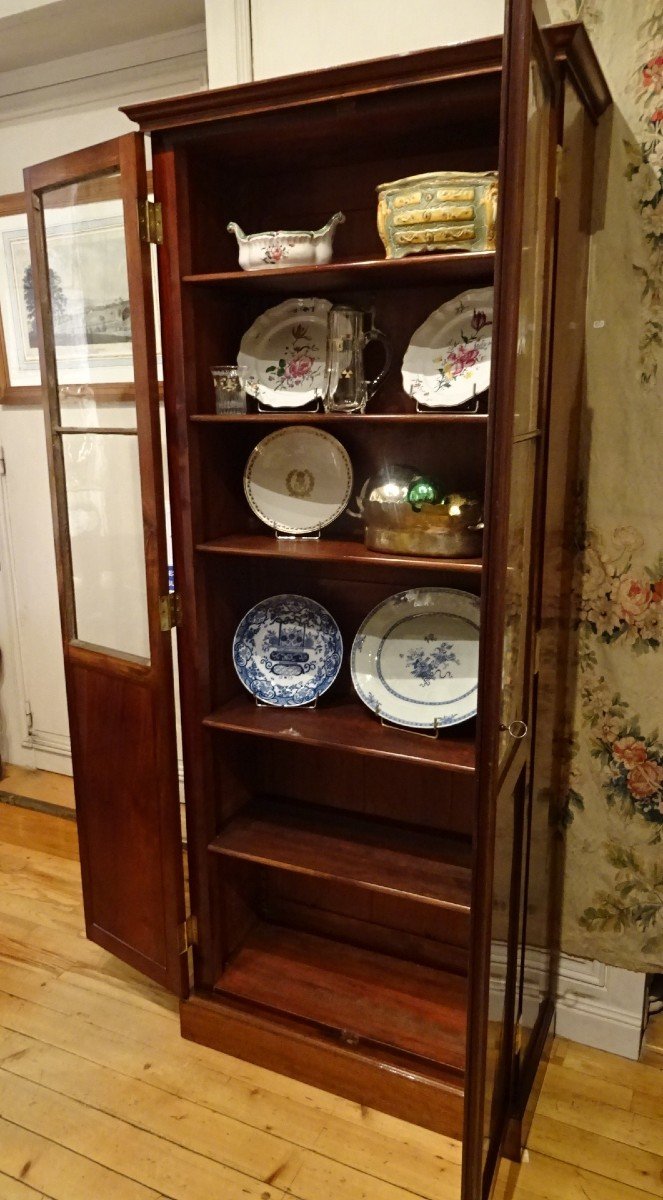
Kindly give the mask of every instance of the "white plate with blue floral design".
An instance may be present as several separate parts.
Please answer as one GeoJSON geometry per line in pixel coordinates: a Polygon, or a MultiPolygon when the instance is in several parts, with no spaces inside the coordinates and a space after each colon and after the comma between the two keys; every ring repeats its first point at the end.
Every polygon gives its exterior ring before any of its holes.
{"type": "Polygon", "coordinates": [[[458,407],[488,388],[490,382],[493,316],[493,287],[465,291],[436,309],[414,333],[403,360],[402,369],[403,388],[423,407],[436,408],[458,407]]]}
{"type": "Polygon", "coordinates": [[[332,302],[321,298],[295,299],[287,300],[263,313],[243,335],[237,359],[239,371],[247,392],[264,407],[278,409],[298,408],[322,399],[326,389],[326,354],[328,314],[332,302]]]}
{"type": "Polygon", "coordinates": [[[237,627],[233,644],[233,662],[242,684],[262,703],[279,707],[298,707],[312,704],[332,685],[340,670],[343,652],[342,639],[338,626],[327,610],[312,599],[294,594],[281,594],[261,601],[245,614],[237,627]]]}
{"type": "Polygon", "coordinates": [[[351,657],[351,674],[356,691],[365,704],[381,718],[405,727],[433,730],[461,723],[475,716],[477,711],[477,695],[480,603],[478,597],[460,590],[430,587],[413,589],[388,597],[366,617],[354,639],[351,657]]]}

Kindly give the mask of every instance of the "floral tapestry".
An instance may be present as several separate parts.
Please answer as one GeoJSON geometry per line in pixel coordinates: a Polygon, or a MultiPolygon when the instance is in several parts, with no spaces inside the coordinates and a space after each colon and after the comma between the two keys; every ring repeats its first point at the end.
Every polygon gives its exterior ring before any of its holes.
{"type": "Polygon", "coordinates": [[[637,971],[663,970],[663,472],[661,468],[663,433],[663,7],[656,0],[548,0],[551,20],[584,19],[611,88],[615,106],[599,131],[599,149],[607,161],[607,192],[592,240],[587,328],[587,396],[585,418],[589,451],[582,468],[583,523],[577,537],[577,680],[572,733],[569,740],[570,782],[563,817],[567,845],[562,947],[569,953],[637,971]]]}

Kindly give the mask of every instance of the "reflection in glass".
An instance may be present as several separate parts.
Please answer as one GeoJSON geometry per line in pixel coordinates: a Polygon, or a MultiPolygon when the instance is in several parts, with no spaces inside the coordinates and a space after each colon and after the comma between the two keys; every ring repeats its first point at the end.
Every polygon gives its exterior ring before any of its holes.
{"type": "Polygon", "coordinates": [[[550,139],[550,112],[538,63],[531,62],[527,128],[527,161],[525,178],[523,224],[521,250],[521,277],[519,303],[518,357],[515,393],[514,436],[536,429],[539,422],[541,376],[544,348],[542,337],[546,279],[545,264],[548,231],[546,217],[550,139]]]}
{"type": "Polygon", "coordinates": [[[61,425],[65,428],[94,430],[99,428],[126,429],[136,430],[137,425],[135,402],[133,398],[124,402],[117,402],[99,398],[99,389],[91,385],[76,384],[62,386],[58,389],[61,425]]]}
{"type": "MultiPolygon", "coordinates": [[[[95,384],[133,381],[131,322],[124,225],[119,172],[110,174],[47,191],[43,196],[45,238],[54,343],[59,387],[78,384],[87,388],[78,398],[84,410],[93,402],[95,384]]],[[[68,399],[76,406],[75,392],[68,399]]]]}
{"type": "MultiPolygon", "coordinates": [[[[118,426],[136,428],[130,303],[123,208],[119,171],[45,191],[42,200],[49,291],[61,425],[77,428],[118,426]],[[123,412],[115,414],[107,409],[110,403],[127,405],[123,412]]],[[[22,335],[26,352],[37,358],[37,335],[32,270],[26,245],[24,260],[14,265],[23,281],[22,335]]],[[[151,247],[157,348],[160,352],[155,246],[151,247]]]]}
{"type": "Polygon", "coordinates": [[[70,539],[77,639],[102,649],[149,658],[149,643],[143,527],[137,438],[133,435],[100,434],[63,434],[66,497],[70,539]]]}
{"type": "Polygon", "coordinates": [[[499,795],[496,809],[495,852],[492,906],[493,918],[490,954],[490,972],[486,1067],[486,1091],[489,1101],[484,1112],[484,1152],[497,1132],[507,1098],[506,1093],[509,1083],[509,1066],[503,1053],[505,1033],[514,1020],[513,1002],[514,990],[509,971],[509,919],[516,896],[511,889],[518,884],[518,872],[514,878],[514,846],[518,841],[526,778],[526,768],[522,769],[514,790],[507,792],[503,790],[499,795]]]}
{"type": "MultiPolygon", "coordinates": [[[[537,439],[533,438],[515,444],[512,453],[512,463],[505,590],[504,646],[503,650],[500,724],[507,728],[514,720],[527,720],[525,688],[526,635],[528,626],[530,575],[530,548],[537,439]]],[[[512,751],[514,743],[508,732],[503,732],[500,750],[501,762],[512,751]]]]}

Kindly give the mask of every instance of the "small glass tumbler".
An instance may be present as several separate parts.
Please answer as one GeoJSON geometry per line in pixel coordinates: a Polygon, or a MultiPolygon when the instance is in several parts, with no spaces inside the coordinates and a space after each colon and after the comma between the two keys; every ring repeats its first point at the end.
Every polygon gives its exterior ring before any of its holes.
{"type": "Polygon", "coordinates": [[[247,407],[245,386],[236,365],[222,365],[211,368],[215,391],[216,410],[217,414],[228,413],[246,413],[247,407]]]}

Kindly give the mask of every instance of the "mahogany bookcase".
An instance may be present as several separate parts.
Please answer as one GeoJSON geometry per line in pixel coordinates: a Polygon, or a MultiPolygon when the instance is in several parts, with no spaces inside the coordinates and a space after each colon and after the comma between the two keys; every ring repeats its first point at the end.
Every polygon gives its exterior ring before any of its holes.
{"type": "Polygon", "coordinates": [[[124,111],[151,137],[156,209],[149,201],[138,133],[26,171],[41,345],[88,935],[181,994],[183,1035],[463,1140],[463,1200],[488,1196],[499,1155],[519,1153],[553,1021],[560,844],[553,824],[564,784],[555,745],[564,709],[570,647],[570,562],[595,127],[611,100],[585,31],[577,22],[539,31],[529,3],[513,0],[504,37],[133,106],[124,111]],[[150,659],[113,654],[78,638],[71,570],[62,426],[43,223],[49,193],[116,170],[125,210],[150,625],[150,659]],[[443,479],[446,487],[484,495],[486,528],[482,558],[448,561],[374,553],[363,546],[357,523],[343,516],[318,539],[278,540],[255,519],[244,499],[241,473],[252,447],[274,428],[306,423],[334,432],[351,455],[357,484],[385,462],[411,462],[443,479]],[[209,366],[236,360],[241,336],[260,312],[289,296],[321,296],[373,308],[397,364],[364,416],[282,412],[216,415],[209,366]],[[362,619],[379,601],[401,589],[430,584],[460,588],[482,596],[478,719],[430,738],[381,724],[352,691],[347,653],[362,619]],[[314,711],[257,707],[235,676],[230,648],[237,622],[258,599],[294,591],[321,601],[341,626],[346,654],[339,678],[314,711]],[[387,262],[376,229],[376,185],[388,180],[431,170],[500,170],[497,253],[435,253],[387,262]],[[433,309],[471,286],[495,287],[492,381],[476,412],[415,412],[397,368],[414,330],[433,309]],[[346,213],[328,266],[242,272],[226,224],[236,218],[245,229],[314,228],[339,209],[346,213]],[[168,600],[152,311],[148,302],[150,237],[157,240],[172,536],[179,606],[168,600]],[[177,622],[190,894],[187,921],[181,869],[168,625],[177,622]],[[99,764],[99,744],[115,759],[110,781],[99,764]]]}

